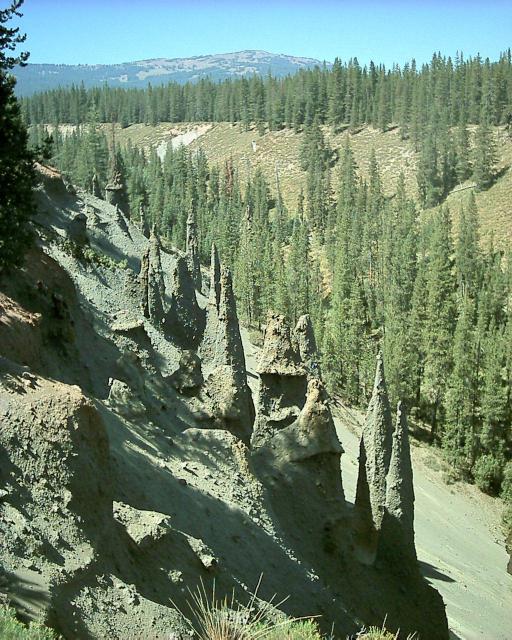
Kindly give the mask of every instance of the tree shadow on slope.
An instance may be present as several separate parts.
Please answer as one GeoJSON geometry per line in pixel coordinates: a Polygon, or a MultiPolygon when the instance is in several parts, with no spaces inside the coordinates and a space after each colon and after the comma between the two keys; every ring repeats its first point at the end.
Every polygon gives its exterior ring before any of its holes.
{"type": "Polygon", "coordinates": [[[36,619],[45,612],[51,600],[49,586],[45,581],[40,573],[27,569],[21,569],[17,571],[9,571],[0,567],[0,591],[7,596],[10,606],[16,609],[17,613],[22,621],[27,622],[36,619]]]}
{"type": "Polygon", "coordinates": [[[420,570],[422,574],[425,578],[430,579],[451,583],[457,582],[454,579],[442,572],[436,567],[424,561],[419,561],[420,570]]]}

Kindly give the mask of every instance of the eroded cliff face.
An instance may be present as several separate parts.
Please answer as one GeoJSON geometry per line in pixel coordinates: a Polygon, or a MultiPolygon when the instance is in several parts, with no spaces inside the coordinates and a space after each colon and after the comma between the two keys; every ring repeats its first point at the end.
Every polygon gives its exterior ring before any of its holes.
{"type": "Polygon", "coordinates": [[[345,501],[339,464],[343,449],[336,435],[329,398],[321,380],[312,326],[305,316],[292,331],[282,316],[270,315],[256,369],[247,368],[231,279],[213,246],[209,290],[198,263],[196,227],[189,219],[186,254],[165,251],[143,221],[141,229],[112,205],[80,191],[77,197],[56,186],[52,173],[52,190],[39,189],[41,235],[23,270],[1,288],[0,305],[0,527],[6,541],[0,552],[4,576],[1,588],[30,616],[38,612],[69,638],[178,637],[187,627],[171,601],[186,612],[186,588],[214,581],[219,594],[235,591],[243,601],[263,573],[260,598],[292,596],[282,607],[290,615],[319,615],[327,631],[333,622],[340,637],[356,631],[362,622],[380,624],[387,614],[388,625],[435,639],[448,638],[441,597],[420,578],[414,553],[412,483],[405,417],[401,412],[394,427],[382,417],[386,399],[382,384],[378,383],[365,430],[361,483],[368,498],[355,508],[345,501]],[[396,553],[407,570],[398,574],[387,560],[396,553]],[[28,599],[23,581],[37,584],[38,598],[28,599]],[[372,553],[366,554],[363,522],[370,526],[372,553]],[[253,399],[248,379],[256,390],[253,399]]]}

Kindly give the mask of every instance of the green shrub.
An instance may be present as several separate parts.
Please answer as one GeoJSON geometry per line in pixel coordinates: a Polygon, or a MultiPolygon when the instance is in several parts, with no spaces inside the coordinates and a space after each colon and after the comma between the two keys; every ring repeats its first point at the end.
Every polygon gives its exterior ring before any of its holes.
{"type": "Polygon", "coordinates": [[[296,621],[290,620],[286,620],[283,624],[274,626],[262,625],[261,630],[264,635],[258,636],[265,640],[323,640],[320,634],[316,623],[311,620],[296,621]]]}
{"type": "Polygon", "coordinates": [[[4,606],[0,606],[0,636],[1,640],[56,640],[57,637],[52,630],[39,623],[31,622],[28,627],[17,620],[14,609],[4,606]]]}
{"type": "Polygon", "coordinates": [[[476,461],[473,472],[476,485],[483,491],[490,494],[497,494],[501,485],[502,475],[502,470],[499,462],[493,455],[485,454],[476,461]]]}
{"type": "Polygon", "coordinates": [[[387,631],[383,628],[375,627],[371,627],[363,633],[363,635],[358,634],[358,640],[395,640],[399,637],[397,634],[393,634],[387,631]]]}
{"type": "Polygon", "coordinates": [[[501,496],[505,502],[512,506],[512,460],[507,462],[504,468],[503,473],[503,477],[501,485],[501,496]]]}
{"type": "Polygon", "coordinates": [[[503,478],[501,488],[501,496],[505,503],[505,507],[502,518],[503,523],[507,536],[512,530],[512,461],[508,461],[505,466],[503,474],[503,478]]]}
{"type": "Polygon", "coordinates": [[[111,257],[89,246],[83,247],[79,247],[73,243],[68,242],[67,245],[69,247],[67,252],[74,256],[76,258],[80,259],[89,264],[94,266],[103,267],[109,269],[121,269],[128,270],[128,263],[126,259],[123,259],[118,261],[111,257]]]}
{"type": "MultiPolygon", "coordinates": [[[[358,640],[398,640],[400,633],[400,629],[396,633],[392,633],[386,630],[385,626],[386,622],[385,618],[383,625],[380,627],[375,626],[371,626],[367,628],[363,628],[357,635],[358,640]]],[[[408,635],[406,640],[417,640],[416,632],[408,635]]]]}
{"type": "Polygon", "coordinates": [[[231,598],[224,597],[220,599],[217,597],[214,584],[211,596],[207,594],[204,584],[202,582],[195,592],[191,592],[192,601],[188,603],[192,613],[194,631],[199,640],[323,640],[315,623],[311,620],[287,618],[278,609],[281,603],[266,602],[258,599],[257,594],[259,583],[248,604],[244,605],[236,601],[233,593],[231,598]]]}

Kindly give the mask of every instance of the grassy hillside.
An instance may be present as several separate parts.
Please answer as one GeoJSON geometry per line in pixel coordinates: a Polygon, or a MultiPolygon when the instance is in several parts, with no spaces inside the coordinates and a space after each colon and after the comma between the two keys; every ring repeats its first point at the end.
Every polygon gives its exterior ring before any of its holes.
{"type": "MultiPolygon", "coordinates": [[[[190,144],[191,149],[203,148],[210,161],[222,164],[231,158],[243,179],[258,168],[262,168],[274,192],[276,183],[276,167],[284,201],[289,210],[293,212],[301,188],[305,188],[305,173],[300,169],[299,156],[303,134],[289,129],[259,135],[257,130],[243,131],[240,126],[228,123],[212,124],[163,124],[155,126],[137,124],[117,131],[117,139],[122,143],[130,142],[147,148],[160,145],[180,134],[196,130],[202,134],[190,144]]],[[[388,196],[394,192],[400,171],[404,173],[409,194],[417,197],[416,167],[417,157],[411,142],[400,140],[398,128],[384,133],[367,126],[357,133],[336,132],[330,127],[324,127],[324,135],[334,149],[341,148],[348,134],[361,176],[367,175],[371,150],[374,149],[381,170],[385,192],[388,196]]],[[[484,192],[475,192],[481,219],[482,236],[485,242],[493,235],[496,244],[505,245],[512,239],[512,140],[502,126],[495,131],[499,161],[498,178],[493,186],[484,192]]],[[[469,181],[453,189],[447,200],[455,219],[462,203],[466,201],[470,191],[475,189],[469,181]]],[[[337,167],[333,168],[332,184],[335,190],[337,167]]]]}
{"type": "MultiPolygon", "coordinates": [[[[489,242],[492,237],[494,244],[503,247],[512,245],[512,140],[502,126],[496,130],[497,149],[499,158],[498,171],[498,177],[494,184],[487,190],[480,192],[475,191],[476,200],[480,216],[481,223],[482,241],[489,242]]],[[[470,190],[475,190],[469,185],[473,183],[469,181],[453,190],[446,201],[455,218],[461,206],[467,199],[470,190]]]]}

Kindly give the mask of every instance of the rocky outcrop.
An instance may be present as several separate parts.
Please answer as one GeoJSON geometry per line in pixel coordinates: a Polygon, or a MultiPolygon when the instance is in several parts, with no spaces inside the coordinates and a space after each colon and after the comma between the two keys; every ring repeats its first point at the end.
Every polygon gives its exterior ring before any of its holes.
{"type": "Polygon", "coordinates": [[[181,355],[178,370],[171,375],[168,379],[171,385],[181,393],[191,393],[197,391],[204,382],[201,367],[201,361],[198,355],[193,350],[184,350],[181,355]]]}
{"type": "Polygon", "coordinates": [[[34,166],[36,173],[36,178],[43,186],[46,193],[51,197],[60,197],[67,196],[68,194],[67,188],[61,173],[54,168],[36,162],[34,166]]]}
{"type": "Polygon", "coordinates": [[[124,188],[122,184],[117,182],[109,182],[105,187],[105,200],[111,205],[119,207],[122,212],[127,216],[128,209],[125,194],[124,188]]]}
{"type": "Polygon", "coordinates": [[[321,378],[321,373],[320,369],[319,358],[313,326],[309,314],[305,314],[300,317],[294,331],[294,337],[296,341],[301,359],[307,369],[309,377],[321,378]]]}
{"type": "Polygon", "coordinates": [[[92,180],[91,187],[91,191],[92,195],[98,198],[102,198],[102,194],[100,186],[98,177],[96,173],[94,173],[92,180]]]}
{"type": "Polygon", "coordinates": [[[129,207],[125,181],[124,180],[121,160],[117,153],[114,153],[112,159],[112,165],[110,168],[110,176],[108,184],[105,187],[105,200],[115,207],[119,207],[120,210],[124,215],[129,216],[129,207]]]}
{"type": "Polygon", "coordinates": [[[115,379],[110,379],[109,384],[108,405],[115,411],[126,417],[131,418],[143,417],[146,413],[146,409],[144,405],[132,388],[125,382],[115,379]]]}
{"type": "Polygon", "coordinates": [[[212,252],[212,279],[205,331],[201,347],[201,356],[208,366],[204,390],[208,406],[208,412],[216,422],[220,421],[222,425],[242,440],[249,442],[254,420],[254,407],[250,390],[247,383],[245,360],[232,285],[231,272],[226,268],[220,268],[214,246],[212,252]]]}
{"type": "Polygon", "coordinates": [[[283,316],[276,314],[271,314],[265,332],[265,338],[258,367],[260,378],[257,421],[252,440],[253,448],[271,447],[276,460],[285,460],[289,462],[302,462],[310,458],[331,454],[337,456],[337,468],[339,473],[339,457],[342,451],[336,432],[325,389],[318,377],[307,380],[307,372],[301,361],[298,349],[292,339],[289,328],[283,316]]]}
{"type": "Polygon", "coordinates": [[[193,212],[191,211],[187,219],[186,238],[186,254],[189,267],[195,287],[197,290],[201,291],[202,284],[199,251],[197,228],[193,212]]]}
{"type": "Polygon", "coordinates": [[[114,502],[114,518],[125,527],[127,533],[138,548],[145,550],[152,547],[166,536],[170,535],[172,530],[170,517],[157,512],[144,510],[139,510],[121,502],[114,502]]]}
{"type": "Polygon", "coordinates": [[[289,532],[308,531],[299,544],[307,558],[313,548],[322,549],[329,554],[342,555],[343,536],[342,532],[345,515],[345,502],[340,470],[340,457],[343,451],[338,439],[324,386],[319,379],[311,376],[301,360],[298,347],[283,316],[271,314],[266,328],[264,343],[258,367],[260,378],[255,428],[251,442],[253,463],[263,484],[269,489],[271,500],[281,524],[289,532]]]}
{"type": "Polygon", "coordinates": [[[264,342],[257,367],[257,371],[260,378],[259,384],[257,417],[251,442],[253,447],[257,448],[268,444],[279,430],[288,426],[297,420],[305,401],[307,386],[307,372],[301,361],[299,352],[292,338],[289,327],[284,317],[278,314],[270,314],[265,331],[264,342]]]}
{"type": "Polygon", "coordinates": [[[329,407],[327,394],[321,381],[317,379],[311,379],[308,383],[304,402],[297,419],[290,425],[275,433],[271,441],[271,446],[275,453],[276,459],[285,460],[289,462],[302,462],[310,458],[327,454],[334,454],[338,459],[335,469],[339,470],[339,456],[344,452],[337,437],[331,412],[329,407]]]}
{"type": "Polygon", "coordinates": [[[9,511],[24,530],[23,536],[26,544],[21,547],[11,518],[0,518],[0,527],[8,527],[0,533],[2,540],[2,561],[5,570],[15,572],[24,565],[23,557],[32,565],[44,560],[34,550],[54,547],[62,555],[62,566],[79,568],[92,559],[101,546],[106,530],[112,519],[112,484],[110,472],[109,447],[104,425],[95,407],[82,393],[79,387],[49,381],[31,374],[25,369],[5,359],[0,358],[0,485],[8,497],[9,511]]]}
{"type": "Polygon", "coordinates": [[[359,465],[355,506],[360,526],[361,539],[373,547],[376,542],[375,532],[380,530],[385,511],[386,499],[386,477],[388,473],[392,448],[392,435],[393,431],[391,415],[385,380],[382,356],[379,353],[372,397],[370,401],[364,425],[360,444],[359,465]]]}
{"type": "Polygon", "coordinates": [[[407,417],[401,402],[397,408],[396,426],[393,435],[392,451],[389,469],[386,480],[386,498],[385,511],[379,538],[378,559],[389,561],[393,564],[401,560],[414,561],[416,557],[414,538],[414,499],[413,474],[410,451],[407,417]]]}
{"type": "Polygon", "coordinates": [[[87,216],[83,213],[77,213],[73,218],[69,226],[68,232],[70,240],[71,240],[79,246],[81,247],[85,246],[88,242],[87,229],[87,216]]]}
{"type": "Polygon", "coordinates": [[[38,313],[31,313],[10,297],[0,291],[0,355],[36,370],[40,370],[43,344],[42,316],[38,313]]]}

